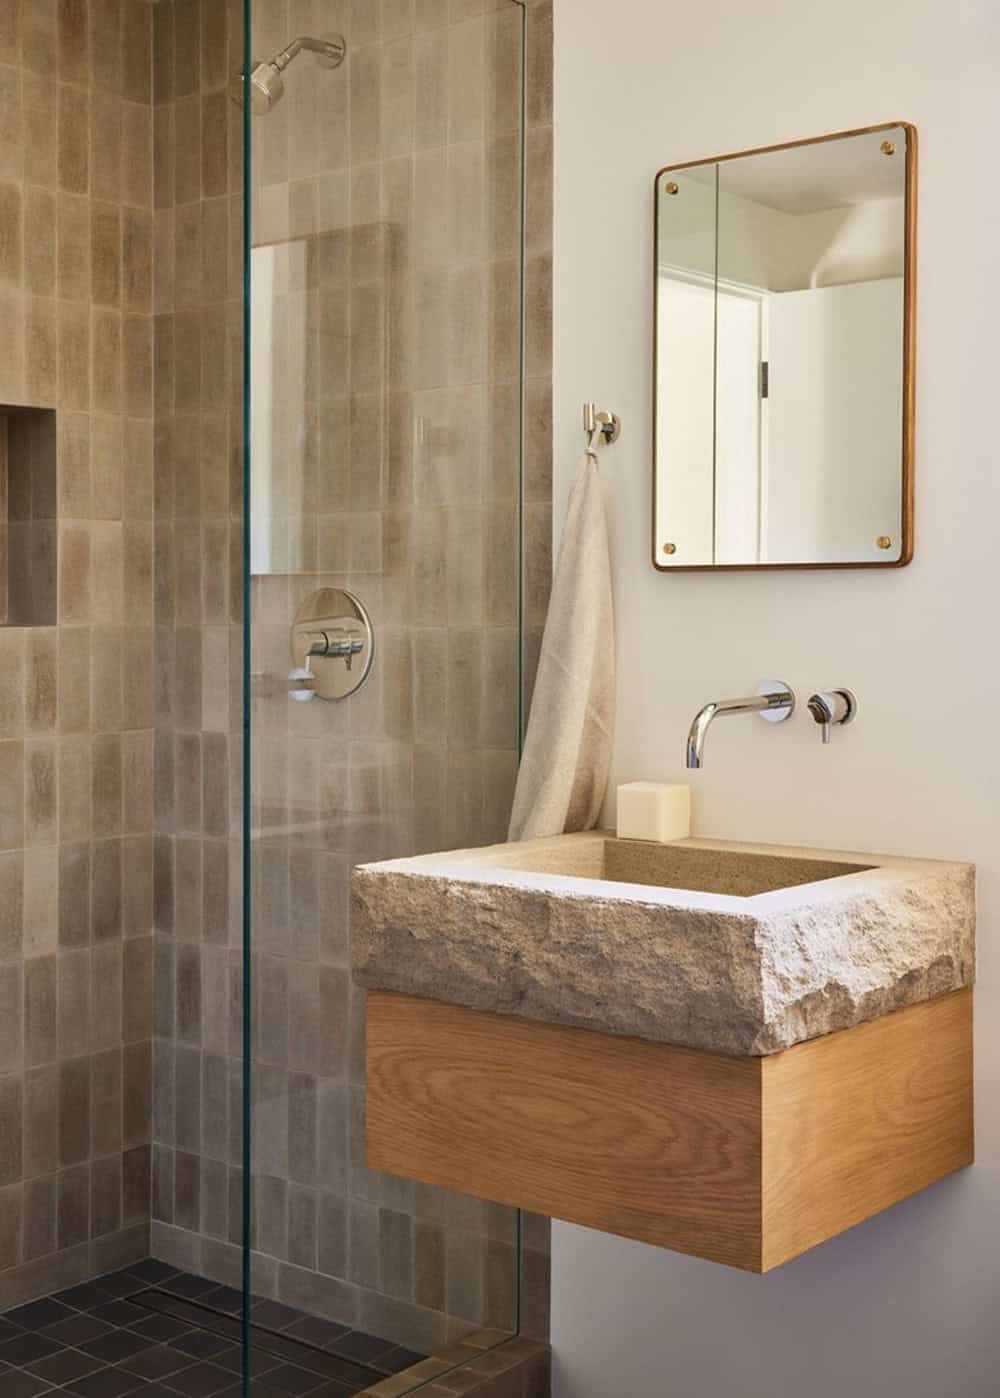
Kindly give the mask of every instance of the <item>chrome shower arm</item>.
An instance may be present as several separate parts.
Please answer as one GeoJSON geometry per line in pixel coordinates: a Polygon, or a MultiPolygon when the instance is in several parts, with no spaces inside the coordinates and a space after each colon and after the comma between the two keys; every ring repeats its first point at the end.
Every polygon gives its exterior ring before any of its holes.
{"type": "Polygon", "coordinates": [[[279,53],[271,61],[278,71],[282,71],[290,64],[300,51],[305,50],[318,54],[327,61],[328,66],[336,67],[343,61],[346,51],[345,40],[340,36],[330,40],[323,40],[307,36],[299,36],[294,39],[279,53]]]}

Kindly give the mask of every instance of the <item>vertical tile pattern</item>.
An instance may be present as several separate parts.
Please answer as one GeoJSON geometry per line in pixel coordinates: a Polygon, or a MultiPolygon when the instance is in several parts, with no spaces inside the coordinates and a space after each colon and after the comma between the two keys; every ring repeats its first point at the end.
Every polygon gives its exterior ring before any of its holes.
{"type": "Polygon", "coordinates": [[[0,636],[0,1183],[3,1195],[0,1253],[0,1308],[143,1255],[149,1246],[152,786],[145,754],[152,752],[152,448],[151,339],[152,111],[149,87],[150,8],[138,3],[28,3],[0,5],[0,404],[35,410],[4,416],[0,437],[13,444],[30,470],[10,473],[3,517],[9,521],[7,610],[0,636]]]}
{"type": "Polygon", "coordinates": [[[150,276],[136,285],[151,306],[154,414],[153,604],[154,670],[151,691],[155,733],[144,760],[155,811],[151,895],[154,916],[152,1101],[154,1218],[189,1237],[185,1258],[192,1266],[239,1242],[240,1196],[240,825],[242,417],[242,133],[240,112],[227,100],[226,85],[242,58],[242,4],[215,0],[170,0],[152,11],[152,223],[139,234],[152,248],[150,276]]]}
{"type": "MultiPolygon", "coordinates": [[[[242,128],[224,89],[242,54],[241,5],[174,0],[153,8],[153,222],[126,235],[153,246],[150,278],[101,262],[105,296],[151,298],[155,417],[152,740],[155,1032],[152,1097],[154,1250],[224,1281],[236,1281],[240,1231],[240,823],[241,613],[246,599],[253,613],[255,1289],[349,1324],[361,1324],[421,1350],[437,1348],[481,1324],[515,1327],[517,1233],[513,1213],[370,1171],[363,1160],[364,1005],[349,979],[348,874],[357,861],[504,838],[516,769],[518,677],[522,10],[511,0],[426,4],[381,0],[255,0],[254,53],[274,53],[297,32],[342,30],[349,45],[344,66],[328,73],[305,54],[287,71],[284,100],[253,127],[255,262],[267,266],[271,292],[257,295],[256,461],[268,460],[268,482],[255,481],[255,508],[266,527],[248,600],[241,591],[242,313],[242,128]],[[300,600],[322,585],[346,586],[364,598],[378,627],[379,662],[366,688],[342,705],[289,701],[289,626],[300,600]]],[[[550,58],[531,58],[527,233],[529,306],[524,493],[527,684],[547,605],[551,480],[549,453],[550,58]]],[[[536,1224],[524,1261],[536,1299],[547,1276],[545,1224],[536,1224]]],[[[546,6],[531,4],[526,25],[538,44],[550,43],[546,6]]],[[[547,1298],[531,1331],[547,1324],[547,1298]]]]}

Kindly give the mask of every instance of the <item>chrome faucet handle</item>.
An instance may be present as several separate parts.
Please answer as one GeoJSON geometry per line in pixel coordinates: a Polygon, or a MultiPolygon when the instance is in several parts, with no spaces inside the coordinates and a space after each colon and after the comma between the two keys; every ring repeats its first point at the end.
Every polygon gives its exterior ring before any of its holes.
{"type": "Polygon", "coordinates": [[[843,726],[853,721],[857,713],[858,705],[856,698],[852,691],[843,688],[811,695],[807,702],[807,706],[815,722],[821,726],[823,744],[829,744],[831,736],[832,726],[843,726]]]}

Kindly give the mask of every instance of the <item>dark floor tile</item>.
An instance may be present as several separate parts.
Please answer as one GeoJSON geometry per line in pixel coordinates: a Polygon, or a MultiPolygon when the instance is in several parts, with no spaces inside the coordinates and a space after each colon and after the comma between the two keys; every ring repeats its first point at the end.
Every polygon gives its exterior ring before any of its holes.
{"type": "Polygon", "coordinates": [[[82,1311],[90,1310],[113,1299],[114,1293],[103,1285],[100,1281],[94,1280],[55,1294],[52,1299],[75,1310],[82,1311]]]}
{"type": "Polygon", "coordinates": [[[266,1384],[282,1393],[292,1395],[301,1395],[312,1394],[323,1382],[323,1377],[313,1372],[291,1365],[285,1365],[267,1374],[265,1380],[266,1384]]]}
{"type": "MultiPolygon", "coordinates": [[[[321,1387],[309,1393],[308,1398],[350,1398],[362,1391],[356,1387],[332,1383],[323,1383],[321,1387]]],[[[259,1383],[255,1381],[251,1387],[251,1398],[291,1398],[287,1390],[274,1387],[269,1378],[259,1383]]],[[[219,1398],[242,1398],[242,1389],[237,1386],[224,1392],[219,1398]]]]}
{"type": "Polygon", "coordinates": [[[68,1318],[74,1313],[71,1309],[50,1298],[45,1298],[27,1304],[5,1313],[5,1320],[25,1330],[37,1331],[62,1319],[68,1318]]]}
{"type": "Polygon", "coordinates": [[[254,1326],[252,1330],[252,1344],[270,1353],[278,1355],[290,1362],[297,1362],[301,1353],[306,1347],[299,1342],[293,1341],[284,1335],[254,1326]]]}
{"type": "Polygon", "coordinates": [[[0,1344],[0,1362],[15,1367],[25,1367],[58,1352],[61,1346],[35,1333],[27,1332],[0,1344]]]}
{"type": "Polygon", "coordinates": [[[126,1395],[141,1391],[144,1382],[137,1377],[117,1368],[104,1368],[71,1383],[59,1394],[72,1394],[79,1398],[122,1398],[126,1395]]]}
{"type": "Polygon", "coordinates": [[[337,1362],[338,1368],[329,1367],[325,1375],[332,1381],[350,1387],[355,1391],[361,1391],[378,1383],[386,1374],[371,1367],[360,1365],[348,1360],[332,1356],[337,1362]]]}
{"type": "Polygon", "coordinates": [[[221,1335],[233,1342],[242,1343],[242,1322],[235,1318],[216,1313],[203,1313],[203,1317],[199,1323],[199,1328],[221,1335]]]}
{"type": "Polygon", "coordinates": [[[129,1300],[117,1299],[93,1310],[89,1314],[110,1326],[117,1327],[126,1327],[142,1321],[148,1318],[149,1311],[129,1300]]]}
{"type": "Polygon", "coordinates": [[[355,1392],[361,1391],[377,1383],[383,1375],[374,1369],[356,1364],[346,1359],[339,1359],[335,1356],[330,1356],[337,1360],[338,1365],[337,1369],[329,1368],[328,1377],[332,1380],[353,1388],[355,1392]]]}
{"type": "Polygon", "coordinates": [[[147,1284],[127,1271],[107,1275],[99,1279],[100,1286],[107,1291],[110,1298],[119,1299],[130,1297],[143,1292],[146,1288],[147,1284]]]}
{"type": "Polygon", "coordinates": [[[387,1374],[399,1373],[423,1361],[427,1356],[402,1347],[396,1347],[372,1361],[374,1367],[387,1374]]]}
{"type": "MultiPolygon", "coordinates": [[[[288,1398],[287,1394],[270,1386],[266,1381],[254,1381],[251,1386],[251,1398],[288,1398]]],[[[225,1390],[218,1398],[242,1398],[243,1390],[241,1386],[236,1386],[225,1390]]]]}
{"type": "Polygon", "coordinates": [[[253,1323],[269,1329],[282,1330],[291,1325],[307,1318],[305,1313],[272,1300],[264,1300],[253,1307],[252,1316],[253,1323]]]}
{"type": "Polygon", "coordinates": [[[320,1348],[327,1348],[332,1342],[348,1333],[350,1327],[338,1324],[318,1317],[308,1316],[292,1324],[283,1332],[286,1336],[320,1348]]]}
{"type": "Polygon", "coordinates": [[[330,1350],[324,1351],[316,1350],[290,1340],[284,1335],[274,1335],[265,1331],[255,1332],[254,1344],[266,1352],[280,1356],[285,1362],[295,1367],[305,1368],[326,1378],[349,1385],[354,1384],[359,1390],[369,1386],[377,1380],[378,1375],[370,1369],[330,1350]]]}
{"type": "Polygon", "coordinates": [[[141,1305],[148,1311],[173,1315],[183,1319],[190,1319],[193,1325],[213,1317],[186,1301],[155,1288],[151,1288],[141,1294],[141,1305]]]}
{"type": "MultiPolygon", "coordinates": [[[[93,1372],[102,1367],[101,1362],[75,1349],[67,1348],[30,1366],[30,1372],[36,1376],[55,1386],[64,1385],[93,1372]]],[[[0,1392],[4,1391],[3,1376],[0,1376],[0,1392]]]]}
{"type": "Polygon", "coordinates": [[[145,1336],[159,1343],[172,1341],[183,1335],[187,1334],[190,1329],[189,1323],[172,1316],[146,1313],[142,1321],[129,1325],[130,1332],[145,1336]]]}
{"type": "Polygon", "coordinates": [[[199,1359],[208,1359],[219,1353],[233,1349],[233,1342],[225,1337],[207,1331],[194,1329],[172,1341],[174,1348],[186,1352],[199,1359]]]}
{"type": "Polygon", "coordinates": [[[99,1359],[106,1364],[117,1364],[155,1345],[155,1341],[126,1330],[116,1330],[82,1346],[83,1351],[99,1359]]]}
{"type": "Polygon", "coordinates": [[[3,1398],[36,1398],[36,1395],[51,1395],[57,1393],[46,1382],[24,1371],[8,1370],[0,1374],[2,1385],[3,1398]]]}
{"type": "Polygon", "coordinates": [[[209,1291],[202,1294],[198,1297],[199,1304],[229,1314],[233,1314],[242,1310],[243,1296],[241,1291],[235,1288],[226,1286],[218,1286],[209,1291]]]}
{"type": "Polygon", "coordinates": [[[360,1331],[351,1331],[330,1344],[330,1352],[364,1363],[370,1363],[376,1358],[394,1347],[392,1342],[360,1331]]]}
{"type": "Polygon", "coordinates": [[[164,1381],[164,1385],[187,1398],[212,1398],[232,1384],[232,1375],[230,1371],[208,1363],[199,1363],[191,1368],[184,1370],[164,1381]]]}
{"type": "Polygon", "coordinates": [[[209,1359],[212,1364],[224,1366],[231,1371],[239,1366],[242,1361],[243,1348],[241,1344],[226,1340],[222,1349],[215,1349],[210,1354],[198,1355],[199,1359],[209,1359]]]}
{"type": "Polygon", "coordinates": [[[158,1260],[149,1259],[129,1266],[124,1271],[148,1285],[156,1285],[178,1274],[178,1269],[158,1260]]]}
{"type": "Polygon", "coordinates": [[[377,1381],[378,1375],[339,1356],[323,1351],[313,1350],[303,1347],[299,1354],[293,1362],[296,1366],[306,1369],[324,1378],[344,1383],[367,1374],[366,1385],[377,1381]]]}
{"type": "Polygon", "coordinates": [[[241,1337],[241,1323],[233,1317],[210,1311],[181,1298],[170,1295],[165,1292],[156,1290],[143,1293],[143,1305],[151,1310],[170,1315],[189,1322],[194,1327],[205,1329],[225,1336],[235,1341],[241,1337]]]}
{"type": "Polygon", "coordinates": [[[75,1313],[67,1319],[62,1320],[38,1333],[44,1338],[62,1345],[71,1346],[80,1346],[111,1332],[113,1327],[95,1318],[92,1314],[82,1313],[75,1313]]]}
{"type": "MultiPolygon", "coordinates": [[[[241,1291],[148,1260],[21,1307],[0,1319],[0,1398],[197,1398],[242,1398],[241,1291]]],[[[254,1348],[251,1353],[252,1398],[350,1398],[377,1379],[365,1362],[382,1354],[381,1372],[398,1372],[422,1356],[257,1295],[253,1298],[254,1348]]]]}
{"type": "Polygon", "coordinates": [[[190,1355],[174,1349],[168,1345],[157,1345],[120,1362],[119,1367],[148,1381],[161,1381],[185,1368],[191,1367],[195,1362],[190,1355]]]}
{"type": "Polygon", "coordinates": [[[179,1273],[159,1284],[161,1289],[177,1296],[187,1299],[199,1298],[204,1294],[217,1288],[218,1283],[187,1273],[179,1273]]]}
{"type": "MultiPolygon", "coordinates": [[[[250,1355],[250,1372],[252,1376],[261,1376],[281,1366],[285,1361],[277,1357],[253,1348],[250,1355]]],[[[243,1357],[242,1348],[234,1345],[229,1351],[213,1356],[212,1362],[225,1368],[231,1372],[242,1373],[243,1357]]]]}

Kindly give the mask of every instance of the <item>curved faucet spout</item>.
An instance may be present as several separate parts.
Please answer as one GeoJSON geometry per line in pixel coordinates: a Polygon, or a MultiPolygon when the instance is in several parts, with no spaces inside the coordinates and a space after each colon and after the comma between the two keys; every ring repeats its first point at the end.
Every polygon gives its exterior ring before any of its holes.
{"type": "Polygon", "coordinates": [[[713,701],[703,706],[696,715],[690,727],[687,739],[686,765],[689,770],[700,770],[703,764],[702,757],[704,743],[709,727],[719,712],[719,705],[713,701]]]}
{"type": "Polygon", "coordinates": [[[686,752],[686,766],[689,771],[702,769],[704,743],[710,726],[717,717],[743,713],[757,713],[769,722],[779,722],[788,718],[794,710],[795,696],[788,686],[780,682],[763,682],[756,695],[740,698],[711,701],[702,707],[695,716],[688,733],[686,752]]]}

